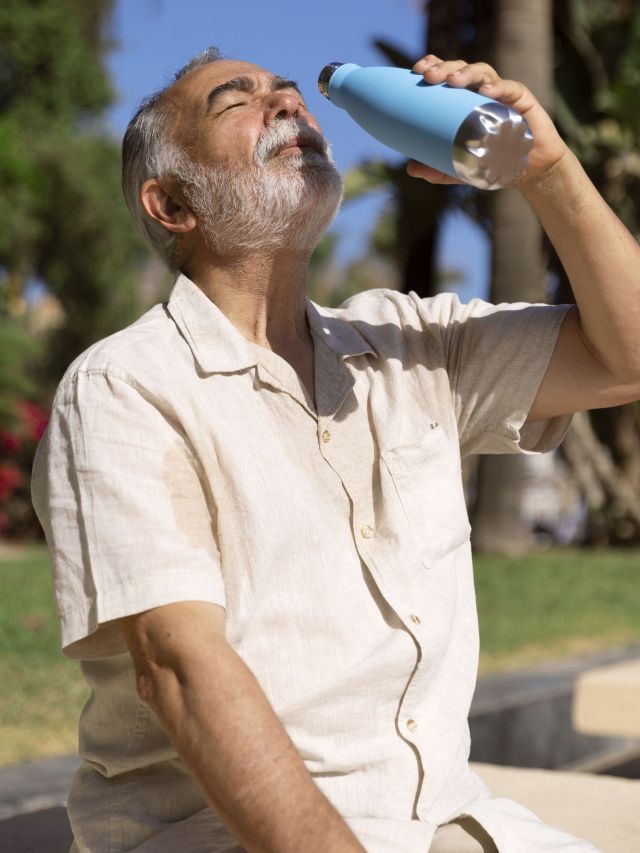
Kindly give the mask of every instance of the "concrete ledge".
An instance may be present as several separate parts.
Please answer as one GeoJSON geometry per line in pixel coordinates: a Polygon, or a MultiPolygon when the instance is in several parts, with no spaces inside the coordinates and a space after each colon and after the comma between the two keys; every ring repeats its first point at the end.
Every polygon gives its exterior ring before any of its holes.
{"type": "Polygon", "coordinates": [[[573,722],[576,729],[582,733],[595,735],[640,738],[640,659],[636,659],[595,668],[581,674],[576,681],[573,709],[573,722]]]}
{"type": "Polygon", "coordinates": [[[629,780],[606,776],[559,771],[505,767],[472,762],[472,768],[490,788],[494,796],[514,799],[531,810],[544,821],[592,843],[607,853],[629,853],[640,848],[640,780],[629,780]]]}
{"type": "MultiPolygon", "coordinates": [[[[0,822],[19,815],[65,805],[74,774],[81,761],[80,757],[76,755],[56,757],[0,768],[0,822]]],[[[5,848],[0,844],[0,851],[12,849],[5,848]]]]}
{"type": "Polygon", "coordinates": [[[534,767],[550,769],[605,768],[614,764],[618,754],[640,752],[639,740],[615,736],[594,736],[575,730],[572,717],[575,688],[583,674],[606,665],[640,660],[640,647],[634,646],[549,663],[514,672],[485,677],[478,681],[469,716],[471,735],[471,760],[517,767],[534,767]]]}

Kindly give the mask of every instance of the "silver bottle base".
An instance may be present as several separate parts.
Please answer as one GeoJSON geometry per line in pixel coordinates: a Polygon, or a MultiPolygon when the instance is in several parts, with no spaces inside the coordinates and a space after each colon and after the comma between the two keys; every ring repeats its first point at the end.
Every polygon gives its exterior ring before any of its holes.
{"type": "Polygon", "coordinates": [[[527,166],[527,155],[533,145],[533,138],[526,120],[514,110],[496,102],[488,102],[475,108],[465,119],[457,132],[452,151],[453,165],[459,177],[467,183],[479,188],[492,190],[508,186],[524,172],[527,166]]]}

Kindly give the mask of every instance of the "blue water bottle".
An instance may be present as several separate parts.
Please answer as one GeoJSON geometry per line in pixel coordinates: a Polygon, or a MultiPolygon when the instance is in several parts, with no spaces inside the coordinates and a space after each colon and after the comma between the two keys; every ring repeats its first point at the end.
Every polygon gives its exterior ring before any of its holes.
{"type": "Polygon", "coordinates": [[[527,165],[527,155],[533,144],[533,138],[526,120],[516,111],[498,102],[467,89],[451,87],[446,84],[429,85],[420,74],[393,67],[361,67],[352,63],[331,63],[323,68],[318,81],[319,90],[335,105],[342,108],[365,130],[380,141],[408,157],[435,168],[467,183],[483,189],[496,189],[508,185],[523,173],[527,165]]]}

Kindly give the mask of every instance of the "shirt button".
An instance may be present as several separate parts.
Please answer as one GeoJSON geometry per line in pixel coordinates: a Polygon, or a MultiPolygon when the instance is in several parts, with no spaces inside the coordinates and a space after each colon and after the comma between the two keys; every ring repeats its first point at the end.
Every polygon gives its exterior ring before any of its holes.
{"type": "Polygon", "coordinates": [[[366,524],[361,529],[361,534],[363,538],[368,539],[372,537],[374,533],[373,526],[366,524]]]}
{"type": "Polygon", "coordinates": [[[410,617],[412,622],[417,625],[418,623],[419,625],[421,621],[420,619],[417,615],[413,614],[411,614],[410,617]]]}
{"type": "Polygon", "coordinates": [[[327,443],[331,440],[331,434],[329,431],[325,430],[322,434],[322,442],[326,444],[327,443]]]}
{"type": "Polygon", "coordinates": [[[418,723],[413,719],[408,719],[406,722],[406,726],[409,731],[413,732],[417,729],[418,725],[418,723]]]}

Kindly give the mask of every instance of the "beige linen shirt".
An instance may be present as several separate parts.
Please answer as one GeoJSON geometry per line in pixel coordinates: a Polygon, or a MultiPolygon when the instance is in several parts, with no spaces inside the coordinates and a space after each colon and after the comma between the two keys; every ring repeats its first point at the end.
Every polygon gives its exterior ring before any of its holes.
{"type": "Polygon", "coordinates": [[[316,782],[371,853],[426,853],[438,825],[466,813],[481,822],[504,853],[559,850],[568,853],[596,849],[543,823],[517,802],[494,798],[468,765],[469,739],[467,717],[477,675],[478,633],[467,517],[461,479],[461,454],[476,452],[541,452],[558,444],[569,418],[522,425],[549,361],[566,307],[461,303],[450,293],[425,300],[387,290],[364,291],[333,311],[306,301],[315,354],[315,407],[293,368],[277,355],[247,341],[195,284],[181,275],[167,304],[157,305],[128,328],[94,345],[72,364],[59,386],[48,431],[39,446],[34,468],[34,502],[50,547],[64,653],[79,660],[92,692],[80,722],[80,751],[84,759],[70,795],[69,810],[78,851],[238,852],[237,842],[215,819],[151,711],[137,696],[131,660],[114,619],[180,600],[201,600],[225,606],[227,639],[251,668],[316,782]]]}

